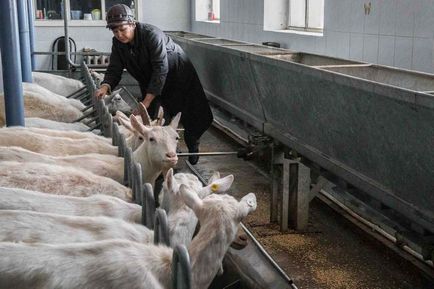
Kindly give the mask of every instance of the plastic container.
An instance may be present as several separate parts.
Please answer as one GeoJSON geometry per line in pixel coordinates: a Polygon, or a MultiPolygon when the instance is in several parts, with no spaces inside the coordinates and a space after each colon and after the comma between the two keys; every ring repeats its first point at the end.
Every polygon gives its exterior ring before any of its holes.
{"type": "Polygon", "coordinates": [[[101,20],[101,11],[98,9],[94,9],[91,11],[92,17],[92,19],[95,20],[101,20]]]}
{"type": "Polygon", "coordinates": [[[77,20],[81,19],[82,11],[80,10],[71,10],[71,19],[73,20],[77,20]]]}

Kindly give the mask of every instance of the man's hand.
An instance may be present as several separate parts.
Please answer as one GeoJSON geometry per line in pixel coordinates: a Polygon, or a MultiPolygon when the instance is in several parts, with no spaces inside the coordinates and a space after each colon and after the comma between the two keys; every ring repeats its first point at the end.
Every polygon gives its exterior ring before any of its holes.
{"type": "Polygon", "coordinates": [[[109,89],[110,88],[106,85],[101,85],[101,87],[97,90],[95,92],[95,96],[97,99],[98,100],[103,99],[107,93],[109,89]]]}

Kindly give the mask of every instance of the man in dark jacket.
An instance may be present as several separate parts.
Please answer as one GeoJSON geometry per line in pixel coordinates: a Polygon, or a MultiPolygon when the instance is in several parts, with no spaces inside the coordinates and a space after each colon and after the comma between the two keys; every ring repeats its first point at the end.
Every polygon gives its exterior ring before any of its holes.
{"type": "MultiPolygon", "coordinates": [[[[107,26],[114,34],[109,65],[100,88],[96,91],[95,96],[101,98],[117,86],[120,80],[124,67],[138,82],[142,93],[141,102],[152,111],[152,105],[160,101],[167,115],[171,117],[182,111],[181,122],[184,127],[184,138],[189,152],[198,152],[199,139],[212,123],[213,117],[204,91],[194,67],[182,49],[168,36],[158,28],[152,25],[136,22],[129,6],[118,4],[111,7],[106,14],[107,26]]],[[[199,156],[190,156],[189,162],[196,165],[199,156]]]]}

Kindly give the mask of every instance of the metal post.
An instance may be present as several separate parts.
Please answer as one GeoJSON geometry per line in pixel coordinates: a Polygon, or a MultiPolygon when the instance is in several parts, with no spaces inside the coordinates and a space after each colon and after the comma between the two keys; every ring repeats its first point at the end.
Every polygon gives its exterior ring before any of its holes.
{"type": "Polygon", "coordinates": [[[279,208],[279,203],[278,205],[279,197],[279,192],[281,187],[282,181],[282,177],[281,170],[283,162],[283,151],[279,149],[276,145],[273,145],[272,148],[271,172],[272,182],[271,187],[272,185],[272,196],[270,204],[270,222],[278,222],[279,208]]]}
{"type": "Polygon", "coordinates": [[[178,245],[173,249],[172,266],[171,264],[172,274],[171,278],[172,280],[172,288],[177,289],[187,289],[191,288],[191,267],[189,255],[188,251],[184,245],[178,245]]]}
{"type": "Polygon", "coordinates": [[[282,205],[281,228],[282,231],[287,231],[289,225],[297,230],[305,230],[308,225],[308,219],[310,196],[310,169],[299,162],[294,160],[284,159],[283,164],[283,186],[282,205]]]}
{"type": "Polygon", "coordinates": [[[15,125],[24,126],[24,107],[21,70],[21,60],[17,51],[20,51],[20,47],[18,35],[18,30],[17,11],[14,0],[2,0],[0,3],[0,45],[2,56],[3,78],[5,101],[6,123],[7,126],[13,126],[15,125]]]}
{"type": "Polygon", "coordinates": [[[31,58],[29,26],[28,17],[27,4],[27,0],[16,0],[17,5],[19,32],[20,47],[21,63],[22,81],[32,83],[32,71],[31,58]]]}
{"type": "Polygon", "coordinates": [[[31,62],[32,70],[35,70],[36,64],[34,52],[35,52],[34,45],[35,41],[34,36],[34,18],[35,12],[34,14],[33,0],[27,0],[28,23],[29,27],[30,50],[31,56],[31,62]]]}

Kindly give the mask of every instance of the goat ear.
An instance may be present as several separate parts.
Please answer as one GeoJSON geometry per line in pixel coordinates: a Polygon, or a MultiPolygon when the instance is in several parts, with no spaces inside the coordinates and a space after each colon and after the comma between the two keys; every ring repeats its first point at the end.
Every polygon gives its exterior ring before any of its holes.
{"type": "Polygon", "coordinates": [[[132,126],[130,121],[126,115],[119,111],[117,111],[116,114],[117,119],[121,125],[122,125],[127,129],[133,132],[135,131],[133,127],[132,126]]]}
{"type": "MultiPolygon", "coordinates": [[[[232,175],[228,175],[227,177],[221,178],[216,179],[213,181],[208,185],[198,192],[200,198],[202,199],[209,195],[213,193],[222,193],[228,190],[231,186],[234,180],[234,176],[232,175]]],[[[215,177],[213,175],[211,178],[215,177]]]]}
{"type": "Polygon", "coordinates": [[[202,201],[197,194],[189,190],[185,184],[180,185],[180,195],[184,203],[196,213],[196,211],[200,209],[203,205],[202,201]]]}
{"type": "Polygon", "coordinates": [[[114,91],[112,91],[111,95],[115,95],[120,93],[122,90],[122,88],[119,89],[114,91]]]}
{"type": "Polygon", "coordinates": [[[151,124],[151,119],[148,113],[146,107],[142,104],[144,103],[139,102],[138,109],[144,125],[150,126],[151,124]]]}
{"type": "Polygon", "coordinates": [[[164,110],[162,106],[160,106],[158,111],[157,120],[157,125],[163,126],[164,124],[164,110]]]}
{"type": "Polygon", "coordinates": [[[179,122],[181,118],[181,112],[179,112],[172,120],[169,125],[170,126],[174,129],[176,130],[178,128],[179,122]]]}
{"type": "Polygon", "coordinates": [[[127,120],[129,121],[128,115],[127,117],[123,112],[118,110],[119,111],[116,111],[115,115],[116,119],[124,118],[122,119],[127,120]]]}
{"type": "Polygon", "coordinates": [[[209,179],[207,184],[209,185],[216,180],[220,178],[220,173],[218,171],[214,171],[212,176],[209,179]]]}
{"type": "Polygon", "coordinates": [[[230,175],[226,176],[226,177],[214,180],[212,183],[207,186],[206,187],[206,191],[208,191],[210,195],[210,193],[221,193],[227,191],[231,186],[234,180],[234,176],[232,175],[230,175]]]}
{"type": "Polygon", "coordinates": [[[173,191],[174,181],[173,170],[174,169],[170,168],[167,173],[166,175],[165,182],[168,190],[169,190],[173,191]]]}
{"type": "Polygon", "coordinates": [[[238,210],[239,214],[238,216],[240,220],[247,216],[249,213],[255,210],[256,210],[257,204],[256,197],[254,193],[250,193],[248,194],[242,198],[238,205],[238,210]]]}
{"type": "Polygon", "coordinates": [[[130,121],[133,128],[140,133],[144,135],[145,135],[151,130],[147,128],[138,121],[134,115],[131,115],[130,117],[130,121]]]}

